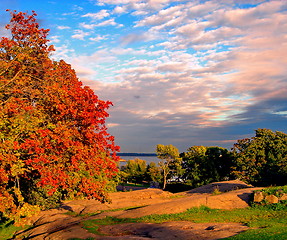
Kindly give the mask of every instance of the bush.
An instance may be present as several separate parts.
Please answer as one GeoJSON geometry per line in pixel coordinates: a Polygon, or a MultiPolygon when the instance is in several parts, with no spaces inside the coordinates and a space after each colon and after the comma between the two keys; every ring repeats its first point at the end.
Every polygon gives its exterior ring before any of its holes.
{"type": "Polygon", "coordinates": [[[269,208],[267,209],[278,210],[287,210],[287,186],[280,186],[276,187],[271,187],[260,190],[258,190],[254,191],[253,201],[252,201],[251,205],[254,207],[259,207],[261,206],[269,208]],[[268,200],[268,196],[273,196],[270,198],[275,198],[277,202],[269,202],[268,200]],[[256,195],[258,196],[260,197],[256,197],[256,195]]]}

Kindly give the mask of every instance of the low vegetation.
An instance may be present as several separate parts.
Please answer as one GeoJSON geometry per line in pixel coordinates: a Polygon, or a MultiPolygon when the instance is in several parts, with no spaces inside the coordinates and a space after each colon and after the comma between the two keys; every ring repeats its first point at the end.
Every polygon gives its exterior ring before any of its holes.
{"type": "Polygon", "coordinates": [[[256,192],[260,191],[266,194],[267,195],[274,195],[278,197],[282,196],[282,194],[287,194],[287,186],[276,186],[278,187],[273,187],[265,188],[261,190],[259,190],[256,192]]]}
{"type": "MultiPolygon", "coordinates": [[[[275,204],[262,205],[251,202],[251,206],[244,209],[222,210],[209,208],[205,206],[191,208],[184,212],[180,213],[172,214],[150,215],[139,218],[131,219],[127,218],[123,219],[119,219],[114,217],[107,217],[103,219],[88,220],[83,222],[83,227],[92,232],[101,235],[100,226],[105,225],[111,225],[125,223],[143,222],[148,223],[160,223],[172,221],[190,221],[196,223],[216,222],[221,223],[237,222],[248,226],[250,229],[235,236],[226,239],[234,240],[247,239],[253,240],[252,239],[287,239],[287,217],[286,213],[287,209],[287,201],[282,201],[282,202],[275,204]]],[[[287,186],[281,187],[272,187],[264,189],[263,191],[268,194],[275,194],[279,191],[287,192],[287,186]]]]}
{"type": "Polygon", "coordinates": [[[287,231],[286,226],[287,222],[287,218],[286,214],[287,206],[281,206],[281,209],[274,209],[274,206],[253,206],[245,209],[225,210],[211,209],[203,206],[198,208],[192,208],[182,213],[157,215],[151,215],[134,219],[120,219],[112,217],[107,217],[103,219],[88,220],[83,222],[83,227],[89,231],[100,235],[101,233],[99,228],[103,225],[111,225],[125,223],[143,222],[150,223],[161,223],[169,221],[189,221],[197,223],[213,222],[214,223],[235,222],[245,224],[251,229],[227,239],[285,239],[287,236],[287,231]]]}
{"type": "Polygon", "coordinates": [[[15,232],[22,230],[29,227],[30,226],[25,227],[15,226],[13,221],[6,221],[8,222],[4,222],[0,223],[0,240],[4,240],[9,239],[12,237],[15,232]]]}

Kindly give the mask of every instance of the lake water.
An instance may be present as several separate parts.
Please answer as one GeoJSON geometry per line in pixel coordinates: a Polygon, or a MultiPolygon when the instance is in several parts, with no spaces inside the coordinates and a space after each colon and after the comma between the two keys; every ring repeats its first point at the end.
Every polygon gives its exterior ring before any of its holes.
{"type": "MultiPolygon", "coordinates": [[[[134,160],[132,159],[138,158],[142,160],[145,160],[147,164],[152,163],[150,162],[155,162],[156,164],[161,160],[159,159],[155,156],[121,156],[120,158],[127,161],[130,160],[134,160]]],[[[127,162],[120,162],[120,166],[124,166],[127,162]]]]}

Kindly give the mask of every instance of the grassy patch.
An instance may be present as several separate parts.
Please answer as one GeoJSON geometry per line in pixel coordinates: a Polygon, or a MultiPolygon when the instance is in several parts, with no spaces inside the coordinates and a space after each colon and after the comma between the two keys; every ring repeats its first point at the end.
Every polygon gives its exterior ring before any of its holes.
{"type": "Polygon", "coordinates": [[[282,210],[286,209],[287,211],[287,200],[281,200],[281,197],[284,197],[284,194],[286,197],[287,191],[287,186],[279,186],[277,187],[271,187],[260,190],[256,190],[255,193],[257,192],[261,192],[265,198],[265,199],[260,202],[252,202],[251,205],[256,206],[264,206],[267,208],[274,210],[282,210]],[[271,204],[266,200],[267,196],[271,196],[269,195],[273,195],[279,198],[279,201],[280,202],[271,204]]]}
{"type": "Polygon", "coordinates": [[[226,239],[235,240],[258,240],[256,239],[265,240],[271,240],[287,239],[287,230],[286,226],[287,222],[287,218],[283,219],[263,219],[253,222],[251,222],[247,225],[256,229],[251,229],[232,237],[226,239]]]}
{"type": "Polygon", "coordinates": [[[168,221],[191,221],[196,223],[203,222],[236,222],[244,224],[252,228],[252,229],[227,239],[267,239],[287,239],[287,219],[286,212],[287,208],[283,209],[275,210],[269,206],[263,207],[252,207],[244,209],[226,210],[211,209],[203,206],[199,208],[192,208],[183,213],[174,214],[154,215],[147,216],[137,219],[138,221],[160,223],[168,221]]]}
{"type": "Polygon", "coordinates": [[[255,192],[261,191],[262,192],[267,194],[265,195],[276,195],[274,196],[280,197],[280,195],[285,193],[286,195],[287,193],[287,186],[278,186],[276,187],[270,187],[260,190],[256,190],[255,192]]]}
{"type": "Polygon", "coordinates": [[[138,187],[144,187],[148,188],[150,185],[146,183],[121,183],[118,185],[123,186],[138,187]]]}
{"type": "MultiPolygon", "coordinates": [[[[108,217],[106,217],[102,219],[92,219],[86,220],[81,223],[83,228],[87,230],[92,233],[99,235],[104,235],[99,231],[99,227],[105,225],[111,225],[123,223],[127,223],[138,222],[134,219],[122,219],[106,216],[108,217]]],[[[106,212],[111,212],[125,210],[130,210],[140,208],[145,206],[136,206],[134,207],[130,207],[115,209],[101,211],[101,213],[106,212]]],[[[98,214],[93,214],[96,215],[98,214]]]]}
{"type": "Polygon", "coordinates": [[[172,195],[171,195],[167,198],[172,199],[184,198],[186,196],[178,194],[174,194],[172,195]]]}
{"type": "Polygon", "coordinates": [[[212,195],[218,195],[222,193],[219,188],[218,186],[215,186],[213,190],[212,195]]]}
{"type": "Polygon", "coordinates": [[[63,214],[75,217],[88,217],[95,216],[103,212],[104,211],[100,211],[96,213],[85,213],[83,214],[71,211],[67,211],[69,212],[66,212],[63,214]]]}
{"type": "Polygon", "coordinates": [[[126,218],[121,219],[113,217],[106,217],[102,219],[95,219],[83,221],[82,224],[83,228],[87,230],[92,233],[99,235],[103,235],[99,230],[100,226],[107,225],[112,225],[126,223],[130,223],[137,222],[137,220],[135,219],[124,219],[126,218]]]}
{"type": "Polygon", "coordinates": [[[83,222],[84,228],[96,234],[101,234],[98,230],[101,225],[112,225],[122,223],[140,222],[159,223],[171,221],[189,221],[197,223],[208,222],[236,222],[245,224],[252,229],[227,239],[287,239],[287,227],[286,229],[287,222],[286,209],[275,210],[268,207],[256,206],[243,209],[225,210],[213,209],[204,206],[197,208],[192,208],[182,213],[156,215],[150,215],[135,219],[120,219],[112,217],[108,217],[101,219],[90,220],[83,222]]]}
{"type": "Polygon", "coordinates": [[[268,208],[260,207],[252,207],[244,209],[225,210],[213,209],[203,206],[197,208],[192,208],[182,213],[171,214],[155,215],[150,215],[137,219],[144,222],[149,222],[160,223],[166,221],[178,221],[180,220],[196,222],[237,222],[245,224],[248,224],[262,220],[269,220],[274,218],[279,219],[287,219],[286,210],[272,210],[268,208]]]}
{"type": "Polygon", "coordinates": [[[18,231],[23,230],[28,228],[28,226],[22,227],[18,227],[14,226],[13,221],[7,221],[9,222],[1,223],[0,224],[0,240],[5,240],[13,237],[14,233],[18,231]]]}

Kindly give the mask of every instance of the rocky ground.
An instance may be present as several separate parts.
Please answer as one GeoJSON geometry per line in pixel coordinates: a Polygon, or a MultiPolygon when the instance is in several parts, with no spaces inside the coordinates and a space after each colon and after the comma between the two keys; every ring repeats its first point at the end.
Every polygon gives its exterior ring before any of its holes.
{"type": "Polygon", "coordinates": [[[81,222],[88,219],[103,218],[106,216],[114,216],[118,218],[135,218],[147,215],[154,214],[177,213],[182,212],[192,207],[197,207],[204,205],[211,208],[224,209],[243,208],[247,207],[250,195],[256,189],[240,181],[236,180],[223,182],[213,183],[190,191],[174,194],[157,189],[146,189],[127,192],[119,192],[110,194],[113,203],[108,204],[102,204],[93,200],[80,200],[65,202],[61,208],[42,212],[32,219],[33,228],[21,233],[16,234],[15,239],[23,239],[44,240],[42,239],[61,240],[76,238],[84,239],[90,238],[106,240],[107,239],[163,239],[167,240],[178,239],[196,239],[204,240],[225,238],[239,233],[239,232],[247,230],[247,227],[237,223],[206,223],[178,222],[168,222],[159,224],[149,223],[128,223],[109,226],[103,226],[99,229],[102,235],[93,234],[82,228],[81,222]],[[216,187],[222,193],[217,195],[211,194],[216,187]],[[95,216],[89,216],[89,213],[101,213],[95,216]],[[125,210],[117,210],[118,209],[135,207],[133,209],[125,210]],[[102,211],[115,209],[116,211],[102,211]]]}

